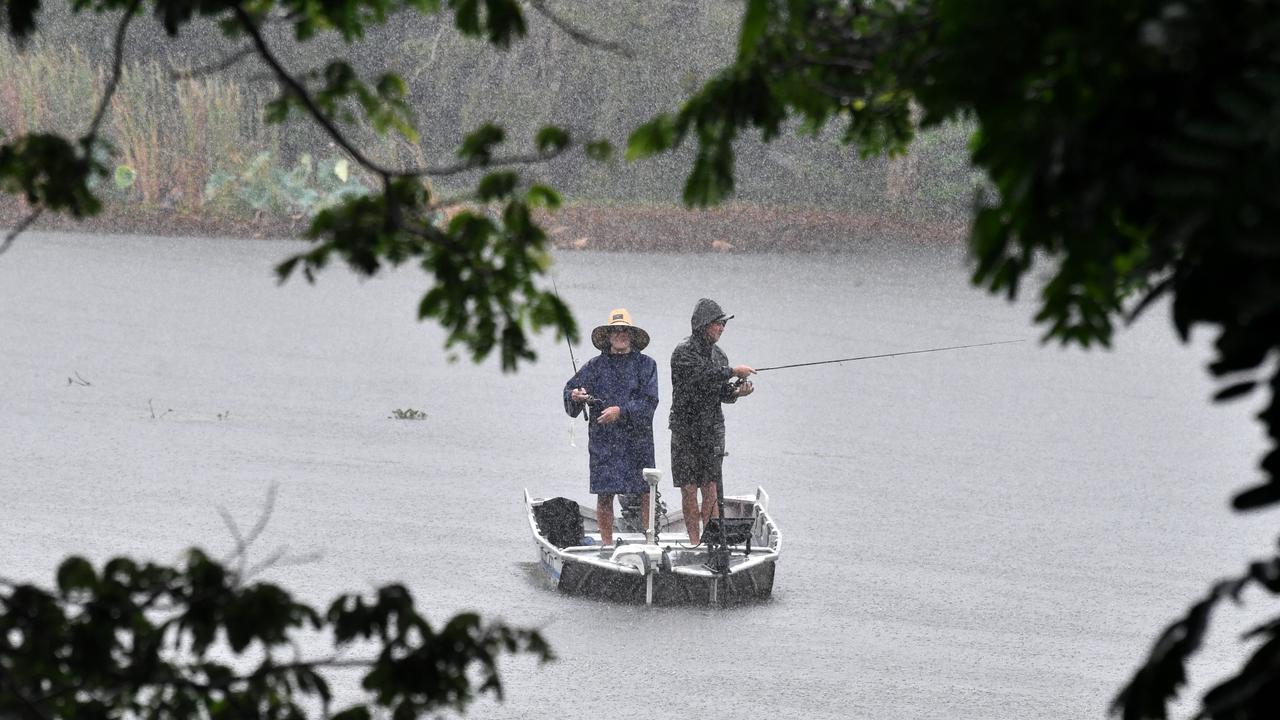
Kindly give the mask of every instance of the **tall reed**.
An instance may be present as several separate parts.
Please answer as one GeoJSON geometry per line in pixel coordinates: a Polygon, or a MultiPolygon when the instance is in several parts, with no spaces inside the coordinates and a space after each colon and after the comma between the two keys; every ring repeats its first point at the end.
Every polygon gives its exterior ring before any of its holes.
{"type": "MultiPolygon", "coordinates": [[[[234,81],[216,77],[175,80],[172,72],[153,62],[125,65],[103,132],[104,138],[114,147],[116,162],[130,167],[136,174],[133,186],[120,199],[184,210],[199,210],[204,189],[210,175],[219,170],[236,170],[257,153],[277,147],[277,132],[264,128],[256,117],[258,102],[234,81]]],[[[0,128],[8,138],[31,132],[55,132],[74,137],[83,133],[101,97],[109,67],[74,47],[53,48],[37,42],[20,51],[7,41],[0,41],[0,128]]]]}

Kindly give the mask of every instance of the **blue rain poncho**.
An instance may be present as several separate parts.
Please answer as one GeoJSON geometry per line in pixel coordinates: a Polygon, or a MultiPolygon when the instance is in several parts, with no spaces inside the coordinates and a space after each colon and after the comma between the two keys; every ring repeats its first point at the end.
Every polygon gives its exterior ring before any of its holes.
{"type": "Polygon", "coordinates": [[[573,418],[582,413],[586,404],[572,401],[569,395],[574,388],[582,387],[601,402],[589,406],[590,492],[594,494],[636,494],[648,491],[642,472],[645,467],[654,467],[653,417],[659,401],[656,362],[638,351],[624,354],[602,353],[588,361],[565,385],[563,395],[565,412],[573,418]],[[621,409],[619,420],[603,425],[596,422],[599,413],[612,405],[621,409]]]}

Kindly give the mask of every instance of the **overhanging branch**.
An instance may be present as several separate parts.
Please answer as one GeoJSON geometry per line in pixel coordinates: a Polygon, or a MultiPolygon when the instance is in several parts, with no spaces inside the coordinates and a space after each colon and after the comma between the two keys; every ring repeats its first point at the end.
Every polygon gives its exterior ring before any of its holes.
{"type": "Polygon", "coordinates": [[[581,29],[561,17],[549,8],[544,0],[528,0],[530,6],[555,26],[578,43],[587,47],[595,48],[616,54],[627,59],[634,59],[636,55],[634,51],[624,44],[617,42],[601,39],[581,29]]]}
{"type": "Polygon", "coordinates": [[[172,79],[179,80],[185,80],[198,78],[224,71],[232,67],[255,53],[255,48],[251,46],[246,46],[226,56],[214,63],[186,70],[176,70],[170,74],[172,79]]]}

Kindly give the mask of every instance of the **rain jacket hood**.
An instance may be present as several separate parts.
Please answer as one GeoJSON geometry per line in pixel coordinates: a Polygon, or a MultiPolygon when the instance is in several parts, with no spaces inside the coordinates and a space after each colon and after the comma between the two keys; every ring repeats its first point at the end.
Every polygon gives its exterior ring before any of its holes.
{"type": "Polygon", "coordinates": [[[733,316],[726,316],[724,312],[716,302],[707,298],[700,298],[697,303],[691,319],[691,330],[696,334],[698,330],[715,321],[721,319],[728,319],[733,316]]]}

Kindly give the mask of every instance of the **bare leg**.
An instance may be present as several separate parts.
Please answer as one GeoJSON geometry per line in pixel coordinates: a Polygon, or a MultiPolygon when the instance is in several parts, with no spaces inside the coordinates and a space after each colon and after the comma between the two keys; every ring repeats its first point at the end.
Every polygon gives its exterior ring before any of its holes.
{"type": "Polygon", "coordinates": [[[601,538],[603,544],[608,545],[613,545],[613,527],[614,523],[613,502],[614,496],[611,494],[598,494],[597,501],[596,516],[601,538]]]}
{"type": "Polygon", "coordinates": [[[651,497],[647,491],[641,495],[642,531],[647,531],[650,521],[649,498],[651,497]]]}
{"type": "Polygon", "coordinates": [[[682,504],[682,509],[690,544],[697,545],[700,541],[701,517],[699,511],[697,491],[697,485],[692,483],[681,486],[682,504]]]}
{"type": "Polygon", "coordinates": [[[711,518],[718,516],[718,498],[716,484],[711,481],[702,486],[701,516],[704,523],[711,518]]]}

